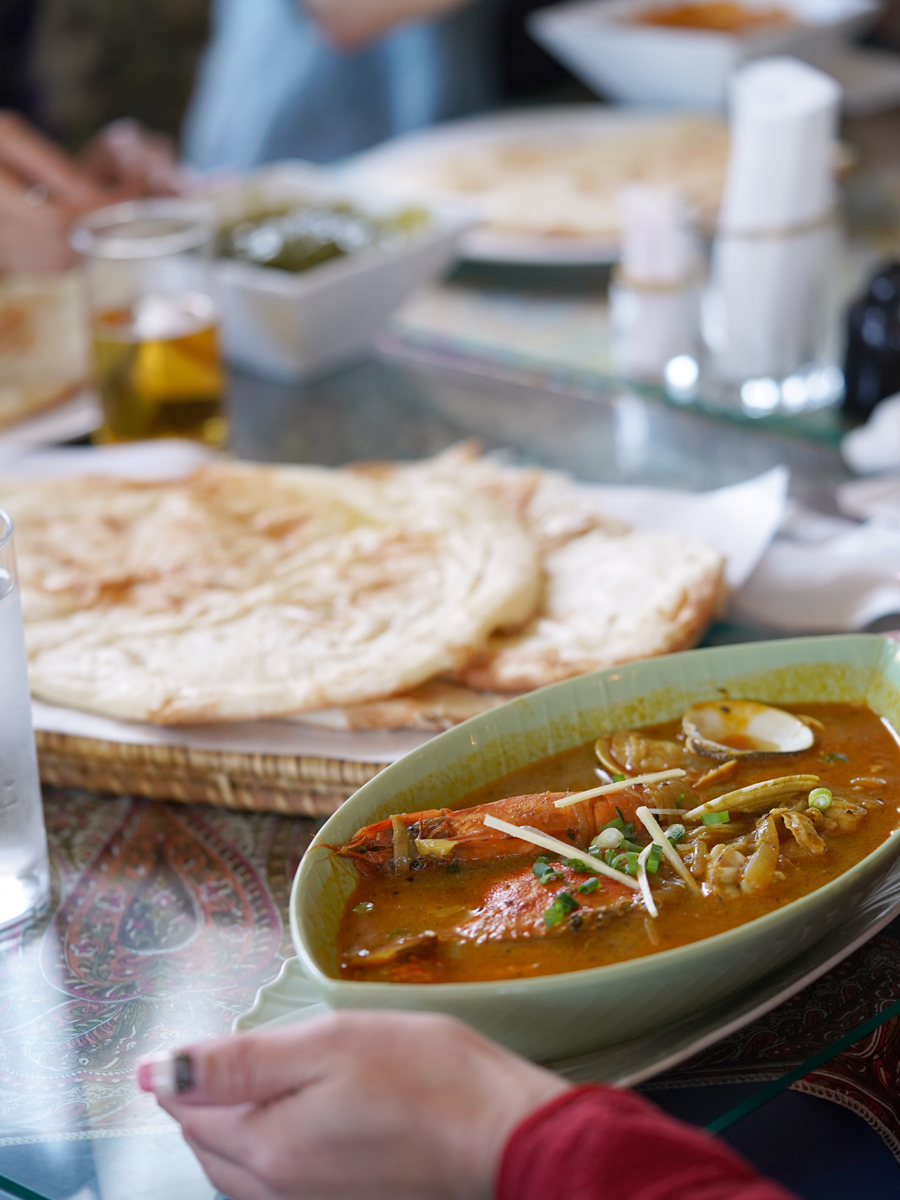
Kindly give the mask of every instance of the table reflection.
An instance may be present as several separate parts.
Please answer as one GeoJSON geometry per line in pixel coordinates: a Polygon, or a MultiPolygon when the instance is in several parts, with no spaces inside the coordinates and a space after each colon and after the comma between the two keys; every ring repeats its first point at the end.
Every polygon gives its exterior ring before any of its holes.
{"type": "Polygon", "coordinates": [[[236,1016],[250,1006],[258,988],[276,975],[290,949],[286,907],[291,878],[316,825],[310,821],[52,789],[45,790],[45,807],[54,880],[52,908],[40,923],[10,940],[0,961],[0,1171],[59,1200],[88,1185],[101,1200],[163,1195],[191,1199],[211,1193],[168,1117],[133,1082],[135,1060],[188,1040],[227,1035],[236,1016]]]}

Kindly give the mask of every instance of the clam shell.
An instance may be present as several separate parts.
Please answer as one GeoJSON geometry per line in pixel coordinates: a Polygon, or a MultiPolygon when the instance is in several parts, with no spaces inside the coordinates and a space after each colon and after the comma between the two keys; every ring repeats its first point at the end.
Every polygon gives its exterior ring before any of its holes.
{"type": "Polygon", "coordinates": [[[808,792],[820,783],[818,775],[804,775],[785,776],[758,782],[726,793],[684,813],[684,820],[698,821],[708,814],[725,811],[739,813],[750,813],[763,811],[772,807],[780,801],[803,792],[808,792]]]}
{"type": "Polygon", "coordinates": [[[808,724],[789,712],[754,701],[725,699],[694,704],[683,716],[682,726],[687,738],[687,746],[692,752],[714,758],[730,758],[796,752],[808,749],[814,743],[815,734],[808,724]]]}

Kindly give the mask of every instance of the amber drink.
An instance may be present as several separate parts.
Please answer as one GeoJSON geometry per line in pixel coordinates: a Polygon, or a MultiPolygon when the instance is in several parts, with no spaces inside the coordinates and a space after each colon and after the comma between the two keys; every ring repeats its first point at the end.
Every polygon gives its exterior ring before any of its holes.
{"type": "Polygon", "coordinates": [[[227,423],[223,409],[224,376],[219,352],[217,312],[207,269],[212,226],[204,210],[182,201],[143,201],[102,210],[83,220],[73,236],[73,243],[83,255],[90,299],[95,371],[105,419],[94,440],[109,442],[162,437],[187,437],[218,447],[227,440],[227,423]]]}

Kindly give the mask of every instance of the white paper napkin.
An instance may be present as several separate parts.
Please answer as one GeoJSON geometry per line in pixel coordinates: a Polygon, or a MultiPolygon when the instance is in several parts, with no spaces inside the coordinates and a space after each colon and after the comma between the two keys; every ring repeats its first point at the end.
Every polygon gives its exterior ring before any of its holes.
{"type": "Polygon", "coordinates": [[[892,613],[900,613],[900,519],[895,527],[873,518],[860,524],[838,518],[829,518],[792,506],[782,529],[743,588],[733,596],[729,612],[733,619],[798,633],[854,631],[892,613]]]}
{"type": "Polygon", "coordinates": [[[833,150],[841,90],[832,78],[799,60],[782,57],[757,60],[736,70],[730,85],[730,151],[703,315],[703,331],[710,353],[710,370],[715,377],[736,384],[755,378],[784,378],[817,358],[822,298],[826,297],[836,247],[834,229],[816,225],[833,210],[835,196],[833,150]]]}
{"type": "Polygon", "coordinates": [[[584,485],[597,499],[600,508],[636,527],[661,532],[688,534],[702,538],[717,548],[726,558],[725,576],[730,589],[740,588],[752,574],[782,522],[786,508],[789,474],[787,467],[779,466],[745,482],[705,492],[691,492],[669,489],[600,485],[584,485]]]}
{"type": "Polygon", "coordinates": [[[732,77],[730,88],[730,124],[731,146],[719,217],[720,231],[779,231],[818,219],[833,207],[835,196],[833,152],[841,93],[840,86],[830,76],[794,58],[774,57],[743,65],[732,77]]]}
{"type": "MultiPolygon", "coordinates": [[[[732,599],[731,613],[737,619],[797,632],[852,631],[900,611],[900,474],[883,474],[845,484],[837,490],[837,502],[842,513],[857,520],[823,517],[792,505],[782,529],[746,585],[732,599]]],[[[867,424],[846,436],[842,448],[844,457],[855,470],[866,472],[900,468],[900,395],[880,403],[867,424]]]]}
{"type": "Polygon", "coordinates": [[[880,402],[874,410],[865,425],[850,432],[843,440],[841,448],[844,459],[854,471],[864,474],[900,469],[900,395],[895,395],[880,402]]]}

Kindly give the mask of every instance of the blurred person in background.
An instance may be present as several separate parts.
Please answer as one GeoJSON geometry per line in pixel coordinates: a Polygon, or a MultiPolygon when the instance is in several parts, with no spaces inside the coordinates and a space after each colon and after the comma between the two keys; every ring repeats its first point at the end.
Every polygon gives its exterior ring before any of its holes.
{"type": "Polygon", "coordinates": [[[208,36],[207,0],[0,0],[0,177],[0,272],[55,271],[73,264],[67,236],[72,221],[82,213],[105,204],[144,195],[171,194],[182,186],[176,164],[175,141],[191,91],[196,65],[208,36]]]}
{"type": "Polygon", "coordinates": [[[181,0],[0,0],[0,109],[9,110],[0,115],[0,271],[58,269],[72,262],[65,235],[72,220],[85,210],[128,197],[178,193],[187,178],[177,168],[174,138],[181,128],[183,156],[195,170],[243,170],[285,157],[330,162],[394,135],[492,106],[502,97],[567,78],[523,33],[524,14],[543,0],[218,0],[211,1],[181,0]]]}
{"type": "Polygon", "coordinates": [[[208,0],[56,0],[0,0],[0,108],[14,109],[72,153],[78,153],[103,127],[124,116],[176,139],[192,89],[198,61],[209,36],[208,0]]]}
{"type": "Polygon", "coordinates": [[[15,109],[75,153],[108,123],[125,115],[156,131],[175,136],[188,109],[182,140],[185,157],[196,169],[243,169],[288,156],[328,162],[406,130],[490,106],[498,97],[495,24],[500,0],[128,0],[0,0],[0,106],[15,109]]]}
{"type": "Polygon", "coordinates": [[[70,156],[17,113],[8,110],[0,113],[0,273],[58,271],[73,265],[74,256],[67,241],[71,224],[80,214],[105,205],[141,196],[175,194],[180,190],[182,177],[169,143],[162,135],[150,134],[129,120],[115,122],[89,143],[79,160],[70,156]]]}
{"type": "Polygon", "coordinates": [[[214,0],[212,39],[203,60],[185,124],[183,148],[187,161],[198,170],[221,168],[244,170],[268,161],[295,157],[325,163],[361,150],[388,137],[492,106],[500,96],[495,54],[498,0],[321,0],[219,0],[214,0]]]}

